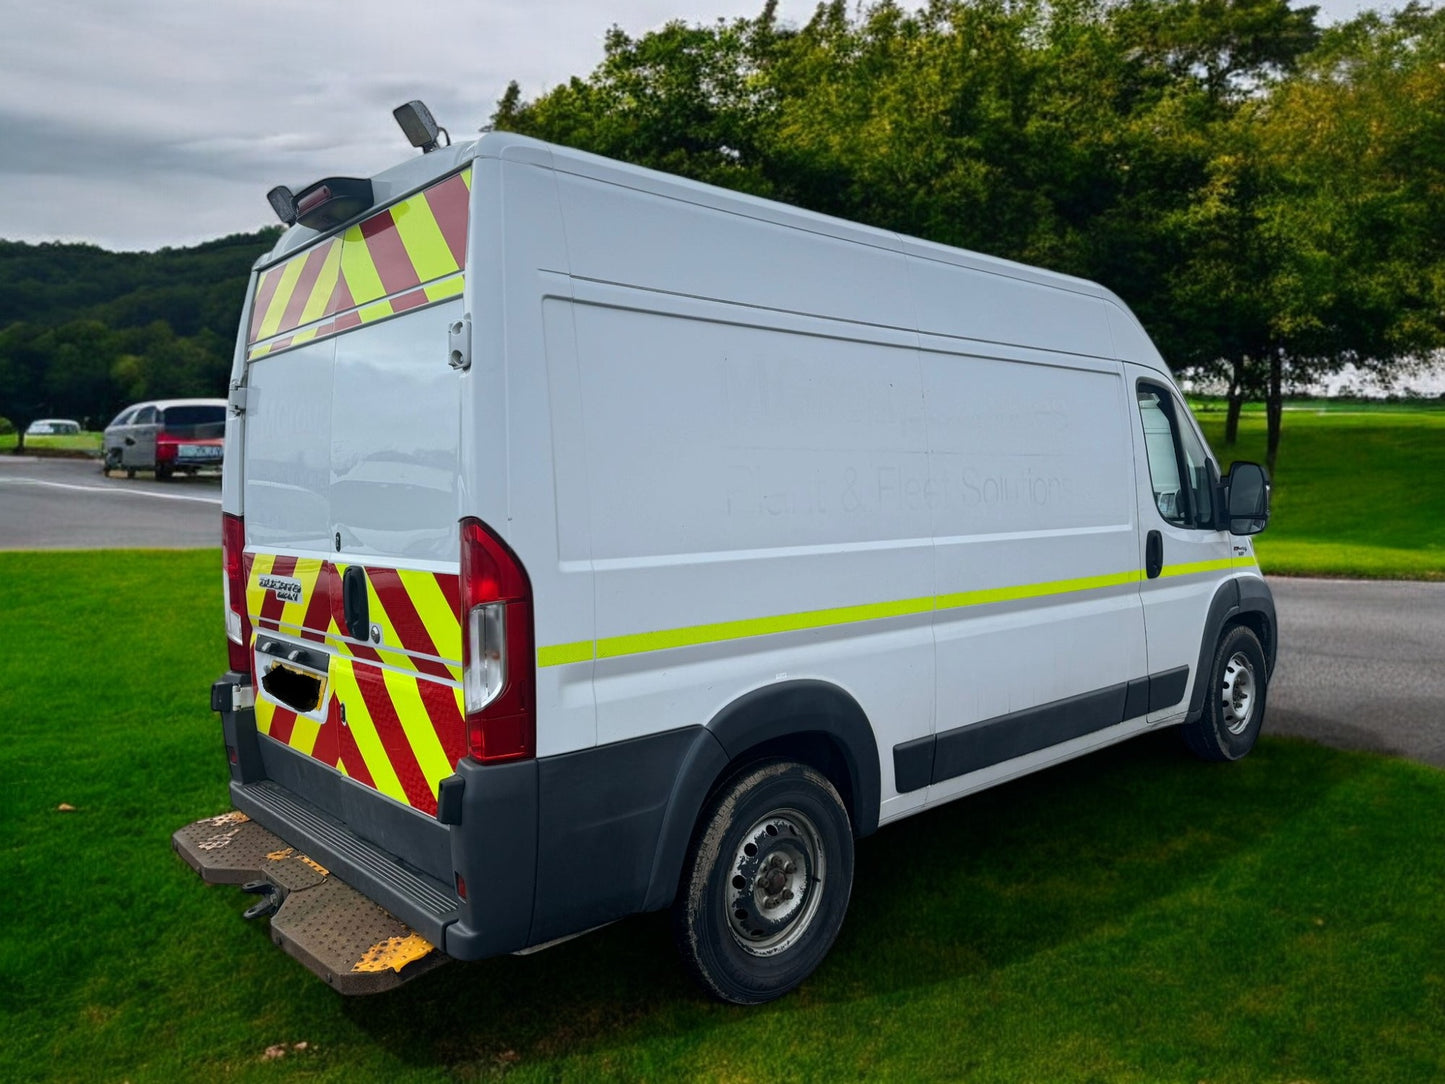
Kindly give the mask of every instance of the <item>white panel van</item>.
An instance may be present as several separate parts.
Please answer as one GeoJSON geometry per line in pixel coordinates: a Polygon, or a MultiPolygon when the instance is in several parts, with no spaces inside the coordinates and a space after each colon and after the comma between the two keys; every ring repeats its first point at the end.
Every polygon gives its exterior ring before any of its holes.
{"type": "Polygon", "coordinates": [[[1157,350],[1121,300],[1093,283],[830,218],[509,134],[431,150],[369,180],[334,178],[272,200],[291,227],[254,271],[233,369],[224,468],[224,576],[231,669],[215,686],[236,809],[177,831],[174,846],[209,881],[245,884],[278,942],[342,991],[384,990],[442,961],[530,950],[640,911],[672,908],[684,962],[713,995],[743,1004],[775,998],[804,980],[833,944],[853,889],[854,840],[908,815],[1155,728],[1177,726],[1200,757],[1231,761],[1248,753],[1260,731],[1277,643],[1275,611],[1248,537],[1268,522],[1268,484],[1254,463],[1221,473],[1157,350]]]}

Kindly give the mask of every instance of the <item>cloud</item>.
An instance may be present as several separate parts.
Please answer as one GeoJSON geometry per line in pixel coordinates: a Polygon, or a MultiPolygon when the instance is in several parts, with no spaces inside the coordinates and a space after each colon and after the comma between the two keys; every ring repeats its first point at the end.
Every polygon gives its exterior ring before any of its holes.
{"type": "MultiPolygon", "coordinates": [[[[8,4],[0,44],[0,237],[26,240],[83,239],[114,247],[159,247],[257,227],[270,220],[263,193],[277,182],[298,186],[326,175],[370,175],[410,153],[389,112],[400,102],[421,97],[456,139],[465,139],[485,123],[509,80],[516,79],[529,96],[596,67],[606,30],[615,23],[636,34],[675,18],[698,23],[758,13],[764,0],[615,0],[605,8],[583,0],[391,0],[308,0],[304,4],[265,0],[49,0],[37,4],[8,4]]],[[[805,22],[815,6],[810,0],[783,0],[781,17],[805,22]]],[[[1324,0],[1328,13],[1351,15],[1357,0],[1324,0]]]]}

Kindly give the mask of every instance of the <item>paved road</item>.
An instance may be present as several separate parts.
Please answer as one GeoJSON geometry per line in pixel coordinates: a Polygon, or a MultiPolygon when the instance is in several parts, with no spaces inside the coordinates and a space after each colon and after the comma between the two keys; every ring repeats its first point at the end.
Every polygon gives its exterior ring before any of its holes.
{"type": "Polygon", "coordinates": [[[1271,582],[1279,615],[1281,647],[1266,717],[1267,733],[1300,735],[1338,747],[1396,753],[1445,768],[1445,583],[1337,581],[1275,578],[1271,582]]]}
{"type": "MultiPolygon", "coordinates": [[[[1281,647],[1265,725],[1269,733],[1302,735],[1337,747],[1373,750],[1403,755],[1445,767],[1445,584],[1273,579],[1281,629],[1281,647]]],[[[148,476],[104,479],[91,461],[0,458],[0,548],[207,547],[219,545],[219,478],[214,475],[158,483],[148,476]]]]}
{"type": "Polygon", "coordinates": [[[102,477],[98,463],[88,460],[34,458],[0,455],[0,549],[183,548],[220,546],[220,475],[178,476],[166,483],[156,482],[151,475],[102,477]]]}

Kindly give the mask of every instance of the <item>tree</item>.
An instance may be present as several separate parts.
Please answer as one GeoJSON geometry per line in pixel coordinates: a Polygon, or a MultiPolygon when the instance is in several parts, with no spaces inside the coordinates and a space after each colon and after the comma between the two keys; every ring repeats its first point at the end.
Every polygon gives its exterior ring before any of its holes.
{"type": "Polygon", "coordinates": [[[46,413],[45,378],[48,356],[39,341],[45,331],[31,324],[13,323],[0,333],[0,413],[14,423],[18,434],[15,454],[24,454],[25,431],[29,424],[46,413]]]}
{"type": "Polygon", "coordinates": [[[1268,423],[1267,464],[1273,470],[1281,440],[1283,398],[1289,380],[1306,380],[1351,363],[1387,376],[1445,344],[1445,226],[1438,214],[1445,178],[1445,14],[1413,5],[1388,18],[1371,13],[1331,30],[1294,76],[1249,102],[1214,135],[1209,184],[1178,224],[1192,251],[1171,280],[1171,297],[1188,311],[1217,318],[1215,335],[1203,334],[1187,361],[1199,368],[1224,358],[1232,374],[1227,440],[1233,440],[1244,395],[1263,392],[1268,423]]]}

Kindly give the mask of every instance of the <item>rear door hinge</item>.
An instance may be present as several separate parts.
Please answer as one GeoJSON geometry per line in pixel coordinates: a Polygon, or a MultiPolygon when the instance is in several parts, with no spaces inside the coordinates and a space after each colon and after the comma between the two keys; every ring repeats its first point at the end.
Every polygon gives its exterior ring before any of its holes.
{"type": "Polygon", "coordinates": [[[240,384],[233,384],[230,389],[228,399],[228,407],[234,415],[240,416],[246,414],[248,410],[255,408],[257,397],[256,390],[240,384]]]}
{"type": "Polygon", "coordinates": [[[470,348],[471,340],[470,315],[465,315],[460,319],[451,323],[448,328],[449,346],[448,363],[454,369],[460,371],[469,370],[471,363],[470,348]]]}

